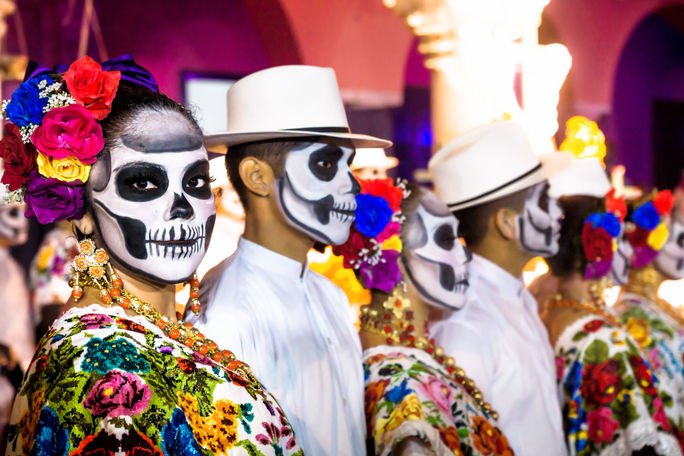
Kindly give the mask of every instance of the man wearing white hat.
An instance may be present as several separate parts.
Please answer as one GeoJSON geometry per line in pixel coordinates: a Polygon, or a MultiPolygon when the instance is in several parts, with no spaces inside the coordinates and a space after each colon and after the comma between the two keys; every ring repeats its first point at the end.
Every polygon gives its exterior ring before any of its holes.
{"type": "Polygon", "coordinates": [[[386,155],[384,149],[380,148],[369,148],[358,151],[351,165],[351,168],[355,176],[359,179],[384,179],[388,177],[387,170],[397,167],[399,160],[395,157],[386,155]]]}
{"type": "Polygon", "coordinates": [[[228,132],[207,136],[207,143],[227,145],[226,165],[229,177],[245,208],[245,231],[234,254],[209,272],[202,283],[200,297],[203,306],[199,316],[188,315],[188,319],[219,344],[233,350],[238,358],[250,364],[255,374],[278,400],[290,421],[306,455],[365,455],[365,423],[363,401],[363,378],[360,341],[350,318],[348,301],[344,293],[327,279],[310,270],[306,263],[306,254],[315,242],[334,245],[346,242],[356,207],[355,198],[360,189],[350,170],[356,147],[389,147],[391,142],[350,132],[333,69],[308,66],[283,66],[257,72],[235,83],[228,92],[228,132]]]}
{"type": "Polygon", "coordinates": [[[558,250],[561,213],[556,200],[548,194],[548,170],[563,165],[550,162],[546,167],[534,153],[525,132],[514,122],[498,122],[475,129],[453,140],[434,155],[428,166],[438,193],[460,221],[460,230],[474,256],[470,266],[470,286],[466,305],[431,328],[431,333],[447,354],[454,358],[499,413],[499,424],[517,455],[565,455],[565,449],[558,393],[556,389],[554,357],[547,333],[539,318],[535,300],[525,289],[520,276],[523,267],[534,255],[551,256],[558,250]]]}

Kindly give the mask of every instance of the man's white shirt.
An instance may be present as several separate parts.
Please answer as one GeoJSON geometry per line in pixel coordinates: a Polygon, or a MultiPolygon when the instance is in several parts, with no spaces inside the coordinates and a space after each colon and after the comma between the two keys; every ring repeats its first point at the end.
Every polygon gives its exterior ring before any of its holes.
{"type": "Polygon", "coordinates": [[[465,307],[431,326],[431,334],[435,339],[477,385],[484,397],[500,415],[499,424],[517,455],[566,455],[558,390],[556,385],[554,356],[546,330],[538,315],[536,302],[520,280],[485,258],[474,254],[470,267],[470,286],[465,307]]]}
{"type": "Polygon", "coordinates": [[[186,318],[221,348],[233,351],[238,358],[250,365],[255,375],[276,398],[293,426],[297,440],[306,455],[365,455],[365,423],[363,401],[364,390],[361,345],[350,316],[348,300],[343,292],[329,280],[296,261],[241,238],[236,252],[207,273],[200,286],[201,315],[191,314],[186,318]]]}

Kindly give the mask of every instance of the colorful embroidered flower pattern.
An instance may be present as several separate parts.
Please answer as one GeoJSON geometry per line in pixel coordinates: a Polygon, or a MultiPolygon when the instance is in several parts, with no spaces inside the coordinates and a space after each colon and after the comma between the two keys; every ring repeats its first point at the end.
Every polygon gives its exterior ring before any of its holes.
{"type": "Polygon", "coordinates": [[[295,442],[293,431],[274,399],[265,391],[232,381],[236,377],[206,358],[200,363],[185,346],[165,337],[160,330],[140,317],[128,317],[122,309],[93,305],[87,308],[69,309],[55,324],[54,329],[42,339],[34,362],[18,395],[13,416],[20,418],[9,427],[8,454],[96,455],[103,449],[120,448],[121,454],[206,456],[239,453],[267,456],[303,455],[295,442]]]}
{"type": "Polygon", "coordinates": [[[491,419],[483,413],[462,387],[450,381],[443,369],[426,353],[410,348],[381,346],[368,351],[365,356],[364,369],[366,379],[365,406],[368,429],[368,437],[374,441],[376,455],[393,447],[400,434],[402,438],[412,435],[425,441],[436,454],[477,455],[499,455],[512,456],[513,452],[506,438],[491,419]],[[439,435],[434,441],[430,440],[429,435],[439,435]]]}
{"type": "Polygon", "coordinates": [[[562,409],[567,443],[570,455],[628,454],[641,448],[646,437],[655,445],[666,450],[664,454],[677,454],[679,450],[677,440],[669,433],[670,427],[664,411],[664,404],[672,404],[672,397],[665,391],[644,360],[635,341],[627,334],[604,320],[599,326],[594,315],[581,318],[567,327],[556,343],[556,354],[563,359],[563,374],[558,383],[563,396],[562,409]]]}
{"type": "Polygon", "coordinates": [[[632,246],[634,251],[631,263],[633,268],[640,268],[647,265],[655,258],[667,239],[669,233],[665,221],[673,206],[673,194],[668,190],[664,190],[650,196],[648,200],[634,209],[629,217],[631,223],[626,231],[627,238],[632,246]]]}

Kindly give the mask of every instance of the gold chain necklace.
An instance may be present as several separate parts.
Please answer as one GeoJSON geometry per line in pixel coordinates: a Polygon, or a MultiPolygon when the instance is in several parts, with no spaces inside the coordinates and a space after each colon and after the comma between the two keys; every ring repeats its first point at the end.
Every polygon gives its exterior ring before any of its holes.
{"type": "MultiPolygon", "coordinates": [[[[175,323],[155,309],[152,305],[141,300],[132,293],[124,288],[123,282],[117,275],[110,264],[108,254],[101,248],[96,249],[94,242],[90,239],[85,239],[79,242],[79,253],[73,261],[74,276],[70,281],[73,290],[72,295],[77,302],[83,295],[83,287],[92,287],[99,290],[102,302],[107,305],[114,303],[143,317],[160,329],[165,335],[191,349],[199,355],[208,357],[226,369],[231,371],[242,377],[255,389],[261,389],[260,384],[253,375],[249,366],[236,358],[230,350],[221,350],[215,342],[207,338],[190,323],[179,319],[175,323]]],[[[194,276],[190,283],[192,291],[197,292],[198,282],[194,276]]]]}
{"type": "Polygon", "coordinates": [[[410,300],[401,294],[400,289],[403,284],[398,284],[390,295],[382,304],[381,308],[375,308],[371,305],[362,306],[360,318],[360,328],[365,331],[385,337],[385,342],[391,346],[396,344],[425,351],[441,365],[445,366],[449,379],[462,386],[484,413],[490,416],[497,421],[500,415],[484,400],[482,392],[478,389],[474,381],[466,376],[465,371],[456,365],[455,359],[450,356],[446,356],[443,348],[435,343],[434,339],[427,337],[427,321],[425,331],[425,337],[416,337],[414,333],[415,329],[412,323],[413,313],[410,309],[410,300]]]}

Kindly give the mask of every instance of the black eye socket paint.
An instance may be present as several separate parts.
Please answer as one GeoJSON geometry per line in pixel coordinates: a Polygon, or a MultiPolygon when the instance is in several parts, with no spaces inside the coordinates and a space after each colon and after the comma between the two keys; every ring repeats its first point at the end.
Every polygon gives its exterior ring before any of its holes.
{"type": "Polygon", "coordinates": [[[200,199],[209,199],[212,195],[210,183],[209,164],[207,160],[200,160],[189,166],[183,177],[182,184],[184,192],[193,197],[200,199]]]}
{"type": "Polygon", "coordinates": [[[143,162],[137,162],[126,166],[118,171],[116,178],[116,188],[117,194],[125,200],[137,202],[144,202],[151,201],[160,197],[167,191],[169,183],[168,177],[164,168],[159,165],[143,162]]]}
{"type": "Polygon", "coordinates": [[[338,147],[332,145],[328,145],[311,153],[309,160],[309,167],[312,173],[320,180],[328,182],[334,178],[338,170],[338,163],[343,155],[343,151],[338,147]]]}
{"type": "Polygon", "coordinates": [[[548,191],[550,187],[551,186],[547,183],[546,183],[541,191],[540,197],[538,203],[539,207],[545,212],[548,212],[549,208],[549,198],[548,191]]]}
{"type": "Polygon", "coordinates": [[[434,241],[436,245],[445,250],[450,250],[453,248],[456,238],[452,226],[448,224],[444,224],[437,228],[433,237],[434,241]]]}

